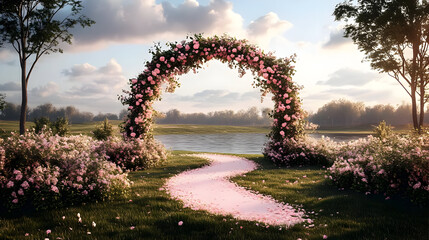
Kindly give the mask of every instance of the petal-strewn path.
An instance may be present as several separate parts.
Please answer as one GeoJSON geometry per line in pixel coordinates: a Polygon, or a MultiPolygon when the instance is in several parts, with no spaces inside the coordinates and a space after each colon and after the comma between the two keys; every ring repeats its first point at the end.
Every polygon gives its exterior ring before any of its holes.
{"type": "Polygon", "coordinates": [[[183,201],[184,206],[196,210],[205,210],[214,214],[227,215],[231,215],[238,219],[245,220],[262,222],[271,225],[284,225],[289,226],[306,221],[303,211],[297,210],[287,204],[276,202],[273,198],[251,192],[229,181],[228,178],[248,172],[256,169],[257,165],[252,161],[240,157],[227,155],[205,154],[196,154],[195,156],[210,160],[211,164],[201,168],[183,172],[169,179],[165,186],[168,193],[175,199],[183,201]]]}

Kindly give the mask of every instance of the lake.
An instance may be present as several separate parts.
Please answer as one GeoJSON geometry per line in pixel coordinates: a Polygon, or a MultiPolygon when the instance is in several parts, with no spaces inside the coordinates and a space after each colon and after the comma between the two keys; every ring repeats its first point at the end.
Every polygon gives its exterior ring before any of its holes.
{"type": "MultiPolygon", "coordinates": [[[[267,141],[266,135],[261,133],[229,133],[225,134],[182,134],[160,135],[156,135],[155,138],[163,143],[169,150],[181,150],[201,152],[217,152],[222,153],[245,154],[261,154],[264,145],[267,141]]],[[[323,134],[329,137],[335,141],[348,141],[357,139],[362,137],[366,137],[366,135],[358,134],[323,134]]],[[[312,137],[321,138],[322,134],[308,134],[312,137]]]]}

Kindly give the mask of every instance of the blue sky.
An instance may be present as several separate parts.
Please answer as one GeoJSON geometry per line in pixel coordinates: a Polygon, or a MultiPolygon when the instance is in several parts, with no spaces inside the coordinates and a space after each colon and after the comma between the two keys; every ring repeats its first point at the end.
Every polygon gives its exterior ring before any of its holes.
{"type": "MultiPolygon", "coordinates": [[[[277,57],[286,57],[297,53],[296,74],[292,79],[304,88],[300,93],[304,109],[313,112],[331,100],[343,98],[363,102],[367,105],[388,104],[396,105],[408,101],[408,96],[394,80],[371,69],[368,63],[362,61],[364,55],[360,53],[350,40],[342,38],[341,23],[335,22],[332,13],[335,7],[341,0],[187,0],[85,0],[84,14],[98,22],[90,28],[72,30],[75,37],[72,46],[65,46],[65,54],[54,54],[43,56],[37,65],[28,86],[30,108],[45,103],[53,103],[56,107],[73,105],[84,111],[96,113],[118,113],[123,107],[116,98],[123,89],[127,89],[127,79],[135,77],[144,70],[144,62],[150,60],[152,56],[147,52],[154,42],[179,41],[194,33],[203,33],[207,36],[227,34],[240,38],[245,38],[258,45],[266,51],[273,51],[277,57]]],[[[190,73],[180,77],[181,87],[174,93],[165,93],[161,102],[156,103],[156,109],[162,111],[176,108],[183,112],[205,112],[229,109],[235,110],[246,109],[253,106],[260,107],[272,107],[272,101],[267,97],[262,104],[258,90],[251,87],[252,79],[251,73],[239,78],[236,70],[232,70],[220,62],[212,61],[196,74],[190,73]]],[[[0,92],[7,95],[6,101],[20,103],[20,72],[17,54],[4,47],[0,52],[0,92]]]]}

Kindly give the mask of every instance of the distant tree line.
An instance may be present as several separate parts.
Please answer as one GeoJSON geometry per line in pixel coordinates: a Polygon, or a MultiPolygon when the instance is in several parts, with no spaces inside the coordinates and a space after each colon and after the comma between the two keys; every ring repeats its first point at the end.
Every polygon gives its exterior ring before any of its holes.
{"type": "MultiPolygon", "coordinates": [[[[71,106],[57,108],[48,102],[47,104],[40,105],[32,109],[27,107],[27,118],[29,121],[33,121],[42,117],[47,117],[50,121],[54,121],[58,118],[62,117],[67,119],[71,123],[81,123],[95,121],[102,121],[106,118],[110,120],[121,120],[126,113],[125,109],[118,114],[108,113],[100,113],[96,115],[90,112],[82,112],[75,107],[71,106]]],[[[20,114],[21,106],[13,103],[6,102],[4,109],[1,109],[0,120],[20,120],[20,114]]]]}
{"type": "Polygon", "coordinates": [[[206,113],[182,113],[176,109],[170,110],[164,114],[162,114],[156,118],[156,123],[163,124],[190,124],[213,125],[223,125],[250,126],[252,125],[257,126],[270,125],[271,121],[268,115],[271,109],[265,108],[261,110],[255,107],[253,107],[246,110],[242,110],[235,112],[231,110],[217,111],[206,113]]]}
{"type": "MultiPolygon", "coordinates": [[[[397,126],[411,124],[412,122],[412,117],[411,113],[412,109],[411,105],[407,104],[403,104],[397,107],[396,108],[390,105],[384,105],[366,106],[360,102],[353,102],[341,99],[332,101],[319,108],[317,112],[309,116],[308,120],[313,123],[318,124],[321,128],[328,127],[347,127],[363,125],[375,125],[384,120],[388,124],[397,126]]],[[[425,124],[429,123],[429,114],[426,110],[425,119],[425,124]]]]}

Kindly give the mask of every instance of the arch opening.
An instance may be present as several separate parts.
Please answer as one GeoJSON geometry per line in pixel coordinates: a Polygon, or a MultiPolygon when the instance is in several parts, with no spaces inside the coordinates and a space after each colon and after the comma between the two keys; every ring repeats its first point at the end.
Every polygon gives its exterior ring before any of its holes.
{"type": "Polygon", "coordinates": [[[128,95],[120,97],[121,102],[128,107],[128,113],[122,129],[124,136],[128,138],[153,138],[152,131],[153,117],[153,102],[161,99],[162,85],[166,83],[166,90],[173,93],[178,83],[178,76],[185,74],[192,70],[196,71],[203,66],[205,62],[216,59],[227,65],[232,69],[237,69],[241,77],[247,71],[251,71],[254,77],[253,86],[259,89],[263,97],[270,92],[274,103],[274,109],[269,116],[273,118],[273,124],[269,136],[269,140],[264,151],[265,155],[271,158],[280,158],[285,149],[283,149],[284,142],[296,138],[303,133],[303,113],[300,99],[298,95],[299,87],[292,80],[295,70],[293,64],[295,60],[294,56],[287,58],[277,58],[270,52],[266,53],[255,45],[250,44],[245,40],[240,40],[227,36],[204,37],[200,34],[189,37],[181,42],[173,42],[167,43],[167,49],[162,49],[158,43],[150,52],[153,56],[151,61],[146,62],[144,71],[136,78],[129,80],[130,90],[124,92],[128,95]]]}

